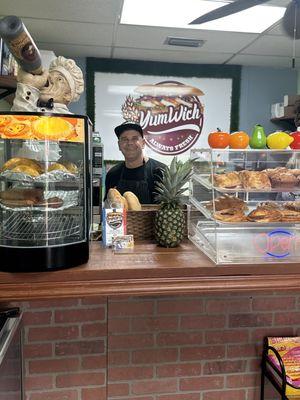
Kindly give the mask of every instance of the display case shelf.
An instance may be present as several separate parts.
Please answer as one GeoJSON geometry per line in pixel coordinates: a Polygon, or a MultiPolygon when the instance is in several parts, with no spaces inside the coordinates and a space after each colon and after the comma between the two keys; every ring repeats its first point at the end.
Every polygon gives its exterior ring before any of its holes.
{"type": "Polygon", "coordinates": [[[194,173],[190,181],[190,199],[191,207],[189,217],[189,238],[207,255],[217,264],[254,264],[299,262],[300,256],[300,152],[288,150],[281,151],[267,150],[237,150],[193,149],[190,154],[194,164],[194,173]],[[245,187],[226,188],[213,185],[216,173],[233,176],[245,187]],[[278,185],[279,181],[286,179],[294,183],[289,186],[278,185]],[[260,188],[254,189],[255,184],[260,188]]]}

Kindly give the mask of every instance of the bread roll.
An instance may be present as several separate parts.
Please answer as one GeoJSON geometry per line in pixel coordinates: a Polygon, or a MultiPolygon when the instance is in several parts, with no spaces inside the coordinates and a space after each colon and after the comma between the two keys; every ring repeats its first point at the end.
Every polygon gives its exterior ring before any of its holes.
{"type": "Polygon", "coordinates": [[[70,173],[75,174],[79,173],[78,172],[78,168],[75,163],[68,161],[66,161],[62,163],[67,169],[70,173]]]}
{"type": "Polygon", "coordinates": [[[128,210],[128,205],[127,201],[120,193],[117,189],[113,188],[110,188],[108,192],[107,198],[109,202],[112,206],[116,206],[117,205],[122,207],[128,210]]]}
{"type": "Polygon", "coordinates": [[[16,172],[23,173],[32,177],[36,177],[40,175],[39,171],[34,167],[33,167],[26,165],[21,164],[19,165],[18,165],[12,169],[11,170],[12,172],[16,172]]]}
{"type": "Polygon", "coordinates": [[[15,157],[8,160],[8,161],[4,163],[1,169],[1,173],[2,172],[6,170],[11,170],[17,166],[22,164],[28,166],[37,170],[40,175],[43,171],[43,169],[41,165],[38,161],[26,158],[15,157]]]}
{"type": "Polygon", "coordinates": [[[123,194],[124,197],[127,201],[128,205],[128,209],[131,210],[136,211],[140,211],[141,209],[142,208],[138,198],[135,194],[129,191],[128,191],[123,194]]]}
{"type": "Polygon", "coordinates": [[[48,172],[60,170],[65,172],[69,172],[67,168],[62,164],[58,163],[54,163],[48,167],[48,172]]]}

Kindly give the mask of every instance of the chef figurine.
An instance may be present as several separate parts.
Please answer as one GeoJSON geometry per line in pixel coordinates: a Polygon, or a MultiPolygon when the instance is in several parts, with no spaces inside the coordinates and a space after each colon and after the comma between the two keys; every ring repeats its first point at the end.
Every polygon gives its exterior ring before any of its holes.
{"type": "Polygon", "coordinates": [[[49,70],[43,70],[42,75],[34,75],[23,70],[19,69],[17,77],[18,84],[16,94],[11,111],[35,111],[40,112],[71,113],[67,107],[70,102],[77,101],[84,89],[84,82],[83,75],[81,70],[72,59],[67,59],[60,55],[50,63],[49,70]]]}

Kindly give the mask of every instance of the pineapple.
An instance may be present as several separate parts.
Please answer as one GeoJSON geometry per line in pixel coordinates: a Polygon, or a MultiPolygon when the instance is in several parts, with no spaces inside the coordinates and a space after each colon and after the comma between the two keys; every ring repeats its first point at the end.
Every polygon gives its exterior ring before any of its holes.
{"type": "Polygon", "coordinates": [[[185,217],[181,205],[184,199],[183,194],[187,189],[182,187],[189,181],[192,173],[192,162],[189,160],[184,163],[177,160],[177,157],[174,157],[169,167],[165,167],[163,175],[162,181],[156,183],[155,190],[157,194],[155,200],[160,203],[160,208],[155,215],[154,226],[154,236],[158,244],[164,247],[177,247],[183,238],[185,226],[185,217]]]}

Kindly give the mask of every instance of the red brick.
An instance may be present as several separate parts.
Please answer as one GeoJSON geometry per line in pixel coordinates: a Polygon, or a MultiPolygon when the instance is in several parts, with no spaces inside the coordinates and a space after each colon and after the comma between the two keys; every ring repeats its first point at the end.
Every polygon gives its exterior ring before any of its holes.
{"type": "Polygon", "coordinates": [[[198,377],[201,373],[201,369],[202,371],[201,364],[199,363],[177,363],[175,364],[161,365],[156,368],[156,373],[158,378],[169,377],[193,376],[197,375],[198,377]]]}
{"type": "Polygon", "coordinates": [[[275,325],[298,325],[300,320],[300,312],[286,312],[282,313],[275,313],[275,319],[274,317],[275,323],[274,321],[275,325]]]}
{"type": "Polygon", "coordinates": [[[189,393],[185,394],[180,394],[164,395],[160,395],[155,398],[158,400],[200,400],[200,393],[189,393]]]}
{"type": "MultiPolygon", "coordinates": [[[[129,397],[125,396],[127,397],[123,397],[119,400],[152,400],[155,399],[151,396],[137,396],[139,397],[131,396],[129,397]]],[[[5,400],[7,399],[2,399],[5,400]]]]}
{"type": "Polygon", "coordinates": [[[25,344],[23,348],[23,353],[25,360],[32,358],[48,357],[52,356],[52,343],[42,343],[40,344],[25,344]]]}
{"type": "Polygon", "coordinates": [[[39,393],[31,393],[30,396],[30,400],[79,400],[78,396],[77,391],[73,390],[65,390],[63,391],[56,391],[52,392],[48,391],[43,391],[39,393]]]}
{"type": "Polygon", "coordinates": [[[129,394],[129,384],[125,383],[112,383],[114,384],[109,383],[108,386],[108,396],[107,400],[111,397],[124,396],[128,396],[129,394]]]}
{"type": "Polygon", "coordinates": [[[99,307],[95,308],[83,308],[59,310],[55,310],[55,322],[58,323],[85,322],[86,321],[101,321],[105,319],[106,313],[104,307],[99,307]]]}
{"type": "Polygon", "coordinates": [[[224,377],[220,376],[208,377],[210,376],[200,376],[198,377],[192,378],[188,378],[180,379],[180,383],[179,387],[181,391],[200,391],[218,389],[222,389],[224,386],[224,377]]]}
{"type": "Polygon", "coordinates": [[[249,337],[248,331],[246,330],[221,330],[223,331],[217,330],[219,331],[207,331],[205,334],[205,342],[208,344],[234,343],[236,342],[239,343],[244,343],[248,341],[249,337]]]}
{"type": "Polygon", "coordinates": [[[29,307],[38,309],[39,308],[48,308],[52,309],[57,308],[61,308],[74,306],[78,306],[79,302],[79,300],[74,298],[72,299],[61,299],[35,300],[29,302],[29,307]]]}
{"type": "Polygon", "coordinates": [[[231,388],[243,388],[250,387],[250,388],[254,387],[258,387],[260,384],[260,374],[256,373],[257,374],[240,374],[230,375],[226,377],[226,387],[231,388]]]}
{"type": "Polygon", "coordinates": [[[199,345],[203,343],[203,333],[201,332],[176,332],[168,333],[170,332],[166,333],[159,333],[156,340],[158,345],[163,346],[170,346],[179,345],[177,346],[186,345],[199,345]]]}
{"type": "Polygon", "coordinates": [[[141,332],[148,331],[152,332],[154,331],[171,330],[169,331],[176,330],[178,327],[178,317],[173,316],[175,317],[163,317],[155,318],[151,317],[147,318],[134,318],[131,323],[132,325],[132,330],[135,332],[141,332]]]}
{"type": "Polygon", "coordinates": [[[41,325],[50,324],[52,315],[52,311],[30,311],[32,312],[27,311],[23,313],[23,322],[24,326],[33,325],[41,325]]]}
{"type": "Polygon", "coordinates": [[[231,313],[250,312],[251,310],[251,299],[247,298],[231,299],[225,298],[222,298],[218,299],[208,299],[205,304],[205,311],[208,313],[227,313],[225,314],[231,313]]]}
{"type": "Polygon", "coordinates": [[[180,325],[181,329],[200,329],[198,330],[209,329],[221,328],[225,327],[226,320],[224,315],[213,316],[205,315],[202,315],[198,316],[188,316],[182,317],[180,325]]]}
{"type": "Polygon", "coordinates": [[[107,327],[106,323],[100,322],[97,323],[87,324],[82,325],[81,330],[82,337],[99,337],[106,336],[107,331],[107,327]]]}
{"type": "Polygon", "coordinates": [[[113,367],[109,368],[108,373],[108,379],[110,382],[117,381],[122,381],[126,380],[127,381],[131,380],[148,379],[153,378],[153,368],[151,367],[133,367],[128,366],[124,367],[113,367]]]}
{"type": "Polygon", "coordinates": [[[109,318],[119,316],[123,317],[126,316],[135,316],[150,315],[153,313],[154,309],[154,302],[152,301],[140,301],[136,302],[130,301],[124,301],[120,302],[110,302],[108,308],[109,318]]]}
{"type": "Polygon", "coordinates": [[[201,360],[216,359],[221,359],[225,357],[225,346],[202,346],[204,347],[182,348],[180,350],[180,360],[185,361],[201,360]]]}
{"type": "Polygon", "coordinates": [[[104,355],[99,355],[83,356],[81,359],[81,365],[83,369],[101,369],[106,368],[106,354],[102,354],[104,355]]]}
{"type": "Polygon", "coordinates": [[[84,305],[101,305],[106,306],[107,302],[107,298],[105,297],[85,297],[81,299],[81,304],[84,305]]]}
{"type": "Polygon", "coordinates": [[[131,385],[131,390],[132,394],[139,395],[148,394],[171,393],[176,393],[177,391],[177,380],[175,379],[168,379],[164,380],[156,380],[150,381],[132,382],[131,385]]]}
{"type": "Polygon", "coordinates": [[[255,372],[260,371],[261,361],[261,356],[255,359],[252,359],[248,360],[248,371],[253,372],[255,372]]]}
{"type": "Polygon", "coordinates": [[[83,388],[81,391],[81,395],[80,400],[108,400],[106,394],[106,387],[102,387],[98,388],[83,388]]]}
{"type": "Polygon", "coordinates": [[[229,390],[227,391],[217,391],[207,392],[203,394],[203,400],[221,400],[219,399],[226,400],[246,400],[246,391],[242,390],[229,390]]]}
{"type": "Polygon", "coordinates": [[[204,308],[203,302],[202,298],[188,299],[178,298],[173,299],[175,300],[159,300],[157,306],[157,310],[158,314],[176,314],[174,315],[183,314],[198,314],[203,312],[204,308]]]}
{"type": "Polygon", "coordinates": [[[214,361],[205,363],[204,368],[204,374],[206,375],[221,374],[227,374],[240,372],[244,372],[246,369],[246,362],[245,360],[241,360],[231,361],[227,360],[225,361],[214,361]]]}
{"type": "Polygon", "coordinates": [[[292,327],[283,327],[277,326],[279,327],[271,327],[259,329],[252,330],[251,336],[251,340],[259,343],[262,344],[263,342],[264,337],[269,336],[292,336],[294,335],[293,331],[294,329],[293,325],[292,327]]]}
{"type": "Polygon", "coordinates": [[[154,336],[151,334],[132,334],[130,335],[122,335],[110,336],[108,339],[109,342],[108,347],[113,350],[116,349],[139,348],[144,347],[148,347],[153,346],[154,342],[154,336]]]}
{"type": "Polygon", "coordinates": [[[60,372],[67,372],[74,371],[78,370],[79,366],[79,360],[76,358],[64,358],[60,359],[42,359],[33,361],[29,361],[29,371],[31,374],[34,373],[40,373],[38,374],[53,372],[51,373],[60,372]]]}
{"type": "Polygon", "coordinates": [[[128,333],[130,330],[130,319],[128,318],[117,318],[109,320],[108,325],[108,330],[109,334],[120,333],[128,333]]]}
{"type": "Polygon", "coordinates": [[[256,327],[271,326],[272,324],[272,314],[270,313],[262,313],[256,314],[250,313],[248,314],[233,314],[229,316],[229,327],[235,328],[235,327],[239,328],[244,327],[256,327]]]}
{"type": "Polygon", "coordinates": [[[295,297],[278,297],[270,296],[268,297],[263,297],[253,298],[253,306],[252,306],[254,311],[271,311],[288,310],[295,309],[295,297]]]}
{"type": "Polygon", "coordinates": [[[132,352],[132,363],[135,364],[148,364],[166,362],[173,362],[177,360],[178,356],[178,350],[176,349],[169,349],[163,348],[165,349],[155,349],[135,351],[132,352]]]}
{"type": "Polygon", "coordinates": [[[249,358],[257,356],[258,352],[256,346],[253,344],[247,343],[249,344],[237,345],[228,345],[227,348],[227,357],[230,358],[249,358]]]}
{"type": "Polygon", "coordinates": [[[80,386],[85,387],[83,386],[98,385],[103,385],[105,382],[105,374],[99,371],[95,373],[92,372],[84,373],[81,370],[80,373],[69,374],[59,375],[56,378],[56,387],[59,388],[75,387],[80,386]]]}
{"type": "Polygon", "coordinates": [[[30,328],[28,334],[28,342],[39,341],[55,340],[64,339],[62,340],[70,339],[74,339],[78,338],[79,334],[79,330],[78,326],[47,326],[49,327],[37,328],[30,328]]]}
{"type": "Polygon", "coordinates": [[[104,352],[104,347],[105,345],[103,340],[87,340],[83,341],[79,341],[61,342],[56,344],[55,347],[55,354],[59,356],[66,355],[92,354],[99,353],[101,353],[100,354],[104,352]]]}
{"type": "Polygon", "coordinates": [[[108,356],[108,361],[109,365],[120,365],[129,364],[130,354],[129,352],[123,351],[112,351],[114,352],[109,351],[108,356]]]}
{"type": "Polygon", "coordinates": [[[25,391],[40,390],[42,389],[46,390],[53,388],[54,377],[51,375],[47,375],[43,376],[27,376],[25,380],[24,379],[25,385],[25,391]]]}

